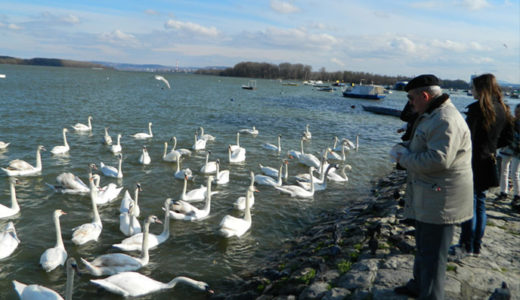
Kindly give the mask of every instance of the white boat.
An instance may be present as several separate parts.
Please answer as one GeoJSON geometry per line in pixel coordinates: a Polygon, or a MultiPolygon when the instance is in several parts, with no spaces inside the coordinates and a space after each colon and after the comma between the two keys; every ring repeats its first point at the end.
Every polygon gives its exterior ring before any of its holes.
{"type": "Polygon", "coordinates": [[[351,88],[344,91],[343,94],[344,97],[358,98],[367,99],[379,100],[385,97],[384,88],[383,86],[370,84],[368,85],[364,85],[361,83],[358,85],[356,85],[351,88]]]}
{"type": "Polygon", "coordinates": [[[250,80],[247,85],[242,85],[242,89],[245,89],[252,90],[256,89],[256,81],[254,80],[250,80]]]}

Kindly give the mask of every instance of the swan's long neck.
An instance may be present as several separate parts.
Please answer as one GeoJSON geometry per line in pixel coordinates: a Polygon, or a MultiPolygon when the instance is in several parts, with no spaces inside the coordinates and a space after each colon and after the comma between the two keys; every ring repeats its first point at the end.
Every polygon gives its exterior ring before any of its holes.
{"type": "Polygon", "coordinates": [[[220,164],[217,160],[216,167],[216,174],[217,180],[220,172],[220,164]]]}
{"type": "Polygon", "coordinates": [[[358,150],[359,146],[359,135],[357,135],[356,138],[356,152],[358,150]]]}
{"type": "Polygon", "coordinates": [[[282,164],[279,169],[278,176],[278,185],[282,185],[282,172],[283,164],[282,164]]]}
{"type": "Polygon", "coordinates": [[[100,177],[96,176],[94,179],[94,183],[95,187],[99,188],[100,181],[100,177]]]}
{"type": "Polygon", "coordinates": [[[153,135],[152,130],[152,125],[150,122],[148,125],[149,133],[149,135],[152,136],[153,135]]]}
{"type": "MultiPolygon", "coordinates": [[[[212,182],[211,184],[212,178],[210,177],[208,177],[207,187],[206,194],[206,202],[204,207],[204,211],[205,210],[209,211],[211,204],[211,188],[212,182]]],[[[219,164],[217,162],[217,169],[218,171],[218,166],[219,164]]]]}
{"type": "Polygon", "coordinates": [[[281,152],[281,138],[282,137],[278,136],[278,147],[277,151],[280,152],[281,152]]]}
{"type": "Polygon", "coordinates": [[[41,152],[40,148],[38,148],[36,154],[36,169],[41,169],[42,167],[41,156],[41,152]]]}
{"type": "Polygon", "coordinates": [[[346,179],[347,177],[345,170],[346,170],[347,166],[346,164],[341,170],[341,177],[342,175],[343,179],[346,179]]]}
{"type": "Polygon", "coordinates": [[[228,160],[230,163],[232,158],[231,153],[231,147],[228,147],[228,160]]]}
{"type": "Polygon", "coordinates": [[[304,155],[303,140],[302,138],[300,142],[301,144],[301,155],[304,155]]]}
{"type": "Polygon", "coordinates": [[[144,265],[148,263],[149,261],[149,252],[148,248],[149,240],[149,233],[150,221],[151,220],[147,219],[144,225],[143,237],[141,255],[141,263],[144,265]]]}
{"type": "Polygon", "coordinates": [[[342,154],[342,160],[344,161],[346,160],[345,145],[342,145],[341,156],[342,154]]]}
{"type": "Polygon", "coordinates": [[[179,277],[175,277],[174,279],[164,285],[168,288],[173,288],[178,283],[184,283],[194,287],[198,288],[198,282],[190,278],[182,276],[177,276],[179,277]]]}
{"type": "Polygon", "coordinates": [[[64,249],[64,244],[62,239],[60,222],[59,219],[59,215],[55,215],[54,218],[55,227],[56,233],[56,247],[58,247],[64,249]]]}
{"type": "Polygon", "coordinates": [[[169,230],[170,217],[169,216],[169,203],[171,202],[166,202],[165,205],[165,211],[164,224],[163,231],[161,234],[161,236],[168,237],[170,233],[169,230]]]}
{"type": "Polygon", "coordinates": [[[105,133],[105,137],[108,137],[109,136],[108,131],[109,130],[105,127],[104,129],[105,133]]]}
{"type": "Polygon", "coordinates": [[[118,135],[117,140],[117,145],[120,146],[120,143],[121,135],[118,135]]]}
{"type": "Polygon", "coordinates": [[[138,203],[139,190],[139,186],[138,188],[137,186],[134,192],[134,207],[137,207],[138,203]]]}
{"type": "Polygon", "coordinates": [[[204,128],[203,127],[199,127],[200,131],[200,136],[202,137],[204,134],[204,128]]]}
{"type": "Polygon", "coordinates": [[[164,148],[163,159],[167,154],[168,143],[166,141],[164,144],[164,148]]]}
{"type": "Polygon", "coordinates": [[[236,142],[237,147],[240,147],[239,141],[240,143],[239,139],[240,141],[240,133],[238,132],[237,131],[236,142]]]}
{"type": "Polygon", "coordinates": [[[101,227],[102,225],[98,210],[97,208],[96,199],[98,196],[97,188],[94,185],[94,180],[91,180],[90,187],[90,192],[92,207],[94,216],[93,221],[93,223],[99,224],[101,227]]]}
{"type": "Polygon", "coordinates": [[[250,172],[251,180],[250,187],[254,187],[255,177],[254,173],[252,171],[250,172]]]}
{"type": "Polygon", "coordinates": [[[284,178],[286,182],[288,179],[288,162],[285,163],[285,167],[284,178]]]}
{"type": "Polygon", "coordinates": [[[182,194],[182,198],[184,198],[186,196],[187,188],[187,179],[185,176],[184,181],[184,182],[182,194]]]}
{"type": "Polygon", "coordinates": [[[176,137],[173,137],[173,144],[172,151],[174,151],[176,149],[177,141],[176,137]]]}
{"type": "Polygon", "coordinates": [[[251,194],[252,192],[249,188],[247,191],[245,203],[245,209],[244,220],[247,222],[251,222],[250,204],[251,194]]]}
{"type": "Polygon", "coordinates": [[[90,130],[92,130],[91,119],[89,116],[88,121],[88,126],[90,130]]]}
{"type": "Polygon", "coordinates": [[[69,146],[67,142],[66,134],[66,130],[63,130],[63,138],[64,146],[69,147],[69,146]]]}
{"type": "Polygon", "coordinates": [[[122,177],[122,157],[119,158],[118,169],[118,177],[122,177]]]}
{"type": "Polygon", "coordinates": [[[75,272],[73,268],[70,264],[71,263],[67,263],[67,272],[66,287],[65,300],[72,300],[73,287],[74,281],[74,276],[75,272]]]}
{"type": "Polygon", "coordinates": [[[176,165],[176,172],[180,172],[180,155],[177,154],[176,157],[177,162],[176,165]]]}
{"type": "Polygon", "coordinates": [[[337,146],[338,138],[336,135],[334,138],[334,143],[332,149],[335,149],[337,146]]]}
{"type": "Polygon", "coordinates": [[[11,181],[10,184],[11,203],[11,209],[14,210],[18,210],[20,209],[17,200],[15,187],[15,183],[11,181]]]}

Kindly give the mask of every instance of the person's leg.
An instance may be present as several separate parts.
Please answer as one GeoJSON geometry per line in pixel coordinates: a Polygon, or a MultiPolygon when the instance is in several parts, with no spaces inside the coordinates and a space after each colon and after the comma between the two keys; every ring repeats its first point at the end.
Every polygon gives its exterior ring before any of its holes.
{"type": "Polygon", "coordinates": [[[445,274],[448,250],[452,240],[454,229],[454,225],[433,224],[419,222],[418,227],[421,227],[421,235],[417,241],[418,246],[418,252],[415,256],[420,256],[420,266],[419,285],[420,299],[444,299],[445,274]]]}
{"type": "Polygon", "coordinates": [[[513,195],[516,196],[520,196],[520,159],[515,157],[512,159],[511,168],[512,177],[513,185],[513,195]]]}
{"type": "Polygon", "coordinates": [[[475,191],[475,211],[476,221],[473,225],[473,241],[472,248],[473,246],[472,252],[476,254],[480,254],[480,249],[485,230],[487,218],[486,213],[486,196],[485,191],[475,191]]]}
{"type": "Polygon", "coordinates": [[[417,241],[419,237],[423,235],[421,232],[421,227],[417,226],[418,221],[415,221],[415,227],[416,249],[416,254],[414,258],[413,274],[413,278],[411,279],[403,286],[396,287],[394,290],[395,293],[415,298],[419,296],[420,268],[421,260],[419,248],[419,244],[417,241]]]}
{"type": "Polygon", "coordinates": [[[474,192],[473,217],[466,221],[461,224],[461,233],[459,239],[459,244],[466,252],[471,253],[473,252],[473,243],[475,234],[475,228],[477,221],[477,217],[476,213],[477,209],[477,194],[478,193],[474,192]]]}

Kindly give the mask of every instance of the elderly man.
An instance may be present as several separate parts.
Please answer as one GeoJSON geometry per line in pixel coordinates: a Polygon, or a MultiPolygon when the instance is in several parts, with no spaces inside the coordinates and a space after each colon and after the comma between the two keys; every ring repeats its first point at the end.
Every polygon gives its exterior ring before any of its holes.
{"type": "Polygon", "coordinates": [[[446,94],[442,94],[439,79],[433,75],[420,75],[409,82],[405,88],[408,93],[408,99],[413,108],[419,115],[414,124],[410,141],[398,152],[396,161],[408,171],[407,194],[405,205],[405,217],[415,220],[417,250],[414,263],[413,278],[405,286],[397,287],[394,292],[422,299],[444,299],[445,274],[448,250],[452,240],[455,225],[472,218],[473,210],[473,187],[471,158],[472,154],[471,138],[467,123],[446,94]]]}

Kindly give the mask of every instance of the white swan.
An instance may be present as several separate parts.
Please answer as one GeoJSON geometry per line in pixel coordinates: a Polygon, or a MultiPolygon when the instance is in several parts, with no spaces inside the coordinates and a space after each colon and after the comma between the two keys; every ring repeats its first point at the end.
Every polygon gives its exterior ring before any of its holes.
{"type": "Polygon", "coordinates": [[[137,297],[146,295],[163,290],[172,288],[178,283],[187,284],[199,290],[208,292],[212,295],[213,291],[209,289],[208,283],[194,280],[190,278],[179,276],[167,283],[163,283],[152,279],[146,276],[136,272],[123,272],[103,279],[90,279],[91,282],[105,289],[110,292],[126,297],[137,297]]]}
{"type": "Polygon", "coordinates": [[[4,150],[8,147],[10,143],[8,141],[7,143],[2,141],[0,141],[0,150],[4,150]]]}
{"type": "Polygon", "coordinates": [[[311,189],[307,190],[297,185],[291,185],[275,186],[275,189],[279,190],[280,192],[288,194],[292,197],[305,198],[312,198],[314,195],[315,190],[314,183],[314,178],[312,175],[314,168],[310,166],[309,171],[311,178],[311,189]]]}
{"type": "MultiPolygon", "coordinates": [[[[207,187],[203,185],[200,186],[200,188],[194,189],[188,192],[187,191],[187,182],[188,178],[186,176],[185,178],[183,188],[183,190],[180,197],[182,201],[187,201],[192,202],[201,201],[205,199],[205,195],[207,190],[207,187]]],[[[213,194],[217,193],[218,192],[213,192],[213,194]]]]}
{"type": "Polygon", "coordinates": [[[72,242],[77,245],[81,245],[86,243],[90,241],[96,241],[101,233],[103,228],[97,207],[96,201],[97,195],[97,190],[94,184],[94,177],[89,178],[90,184],[90,194],[93,213],[93,218],[91,223],[87,223],[79,226],[72,229],[73,231],[72,238],[72,242]]]}
{"type": "Polygon", "coordinates": [[[268,150],[277,151],[279,154],[281,151],[281,136],[283,135],[278,135],[277,142],[278,140],[277,146],[273,145],[274,144],[266,143],[262,144],[262,146],[263,148],[268,150]]]}
{"type": "Polygon", "coordinates": [[[183,148],[176,149],[177,143],[177,139],[174,135],[171,140],[172,140],[174,144],[173,143],[172,151],[176,151],[180,153],[182,157],[183,156],[191,156],[192,152],[190,150],[183,148]]]}
{"type": "Polygon", "coordinates": [[[145,139],[152,138],[153,136],[152,129],[152,122],[149,122],[148,125],[148,133],[137,133],[130,136],[134,137],[136,139],[145,139]]]}
{"type": "Polygon", "coordinates": [[[143,146],[141,155],[140,156],[138,160],[140,164],[147,165],[151,163],[151,159],[146,147],[147,146],[143,146]]]}
{"type": "Polygon", "coordinates": [[[247,189],[252,191],[252,193],[247,193],[246,191],[246,196],[242,196],[238,198],[237,199],[233,204],[235,209],[243,211],[245,210],[246,201],[247,202],[249,203],[249,208],[253,207],[254,203],[254,192],[259,192],[255,187],[254,185],[255,181],[255,176],[253,172],[252,171],[250,172],[251,182],[247,189]],[[248,201],[245,197],[249,197],[248,201]]]}
{"type": "Polygon", "coordinates": [[[186,176],[188,179],[192,179],[193,177],[193,172],[188,168],[181,169],[181,158],[179,153],[176,153],[177,157],[176,173],[175,171],[174,176],[174,177],[178,179],[184,179],[186,176]]]}
{"type": "Polygon", "coordinates": [[[139,192],[142,191],[142,187],[141,187],[140,183],[136,183],[136,187],[134,191],[134,199],[132,199],[128,191],[129,190],[125,191],[125,193],[121,202],[120,209],[120,213],[128,212],[129,211],[130,203],[132,203],[134,207],[134,215],[137,217],[141,216],[140,215],[140,208],[138,204],[138,200],[139,192]]]}
{"type": "Polygon", "coordinates": [[[10,191],[11,207],[3,206],[5,205],[0,204],[0,219],[5,218],[7,218],[17,214],[20,210],[19,204],[18,204],[17,200],[15,187],[16,179],[10,178],[9,181],[10,187],[10,191]]]}
{"type": "Polygon", "coordinates": [[[240,163],[245,162],[246,158],[246,152],[245,148],[240,147],[233,150],[232,149],[231,144],[228,148],[228,157],[229,163],[240,163]]]}
{"type": "Polygon", "coordinates": [[[277,186],[281,186],[282,184],[282,171],[283,165],[284,164],[280,165],[278,173],[278,178],[276,181],[273,177],[265,175],[260,175],[260,174],[255,176],[255,182],[258,184],[262,185],[277,186]]]}
{"type": "Polygon", "coordinates": [[[63,128],[62,133],[63,137],[63,141],[64,145],[54,146],[51,150],[50,152],[55,155],[65,154],[65,153],[69,152],[70,148],[68,144],[66,134],[68,131],[68,129],[67,128],[63,128]]]}
{"type": "MultiPolygon", "coordinates": [[[[336,168],[340,167],[336,164],[330,164],[322,175],[319,181],[316,180],[316,178],[313,178],[314,190],[317,191],[325,190],[327,186],[327,181],[328,177],[327,177],[329,172],[332,168],[336,168]]],[[[311,184],[312,183],[308,182],[296,181],[299,185],[307,190],[311,190],[311,184]]]]}
{"type": "Polygon", "coordinates": [[[147,265],[149,261],[149,250],[148,246],[149,240],[149,228],[151,223],[162,223],[155,215],[149,216],[144,224],[144,228],[141,251],[141,257],[135,257],[122,253],[112,253],[99,256],[90,262],[82,258],[81,259],[85,266],[88,273],[97,276],[111,275],[127,271],[135,271],[147,265]]]}
{"type": "MultiPolygon", "coordinates": [[[[58,293],[53,290],[43,286],[35,284],[27,285],[17,281],[13,279],[13,284],[15,289],[19,296],[23,300],[41,300],[45,299],[52,300],[64,300],[58,293]]],[[[73,257],[70,257],[66,263],[66,272],[67,274],[66,285],[65,300],[72,300],[73,288],[73,284],[75,271],[78,271],[77,263],[73,257]]]]}
{"type": "Polygon", "coordinates": [[[251,189],[248,189],[247,191],[245,207],[244,218],[239,218],[229,215],[227,215],[220,221],[218,233],[224,237],[229,238],[233,236],[240,237],[248,231],[251,226],[252,222],[250,210],[250,205],[249,201],[251,196],[250,193],[252,193],[251,189]]]}
{"type": "Polygon", "coordinates": [[[194,137],[194,143],[192,147],[192,149],[196,151],[203,150],[206,148],[206,140],[202,139],[197,137],[197,134],[195,134],[194,137]]]}
{"type": "Polygon", "coordinates": [[[92,126],[91,122],[92,120],[92,116],[89,116],[88,119],[88,126],[84,124],[80,123],[77,123],[73,126],[72,126],[75,131],[86,132],[86,131],[90,131],[92,130],[92,126]]]}
{"type": "Polygon", "coordinates": [[[106,145],[112,145],[112,138],[109,134],[108,131],[108,127],[106,127],[104,128],[104,132],[103,143],[106,145]]]}
{"type": "Polygon", "coordinates": [[[101,188],[99,185],[100,183],[100,176],[96,174],[94,175],[93,175],[95,183],[96,188],[98,189],[97,194],[96,200],[96,204],[101,205],[109,203],[115,200],[118,196],[123,188],[121,185],[121,187],[117,187],[117,185],[113,183],[110,183],[106,186],[101,188]]]}
{"type": "Polygon", "coordinates": [[[35,175],[41,173],[42,169],[41,155],[40,151],[46,151],[45,146],[39,145],[36,152],[36,166],[31,165],[25,161],[17,159],[10,162],[8,167],[1,169],[9,176],[28,176],[35,175]]]}
{"type": "Polygon", "coordinates": [[[117,144],[111,146],[110,151],[115,154],[122,152],[122,147],[120,143],[120,141],[122,136],[123,135],[119,134],[117,136],[117,144]]]}
{"type": "Polygon", "coordinates": [[[335,152],[330,148],[327,148],[327,159],[339,161],[345,161],[346,159],[346,151],[345,153],[346,146],[343,144],[341,144],[341,154],[339,154],[335,152]]]}
{"type": "MultiPolygon", "coordinates": [[[[163,226],[163,230],[161,234],[157,235],[149,233],[149,238],[148,249],[152,249],[156,247],[167,240],[170,234],[169,227],[170,219],[169,212],[169,208],[171,204],[171,199],[169,198],[164,201],[165,217],[163,226]]],[[[143,233],[137,233],[132,236],[125,239],[119,244],[113,244],[112,246],[125,251],[135,251],[142,250],[143,243],[143,233]]]]}
{"type": "Polygon", "coordinates": [[[240,132],[237,132],[236,135],[236,145],[230,145],[232,151],[234,151],[243,147],[240,146],[240,132]]]}
{"type": "Polygon", "coordinates": [[[15,228],[13,222],[9,221],[6,225],[2,231],[0,231],[0,259],[6,258],[11,255],[18,246],[20,242],[17,236],[15,228]]]}
{"type": "Polygon", "coordinates": [[[301,141],[301,154],[298,158],[299,163],[303,164],[310,167],[319,168],[320,166],[320,161],[317,157],[312,154],[308,153],[304,153],[303,148],[303,138],[301,141]]]}
{"type": "Polygon", "coordinates": [[[203,127],[199,127],[200,130],[199,139],[202,139],[206,141],[215,141],[215,137],[209,134],[205,134],[204,132],[204,128],[203,127]]]}
{"type": "Polygon", "coordinates": [[[100,162],[100,169],[103,174],[108,177],[119,178],[123,178],[122,165],[122,156],[120,153],[118,156],[118,168],[116,169],[115,167],[106,165],[102,162],[100,162]]]}
{"type": "Polygon", "coordinates": [[[310,131],[309,130],[309,124],[306,124],[306,127],[305,131],[303,131],[302,135],[303,139],[308,140],[310,140],[312,137],[312,135],[310,131]]]}
{"type": "Polygon", "coordinates": [[[290,150],[287,152],[287,156],[291,159],[294,158],[299,159],[300,155],[301,156],[303,152],[304,154],[303,147],[303,143],[304,139],[302,137],[300,140],[300,151],[294,150],[290,150]]]}
{"type": "MultiPolygon", "coordinates": [[[[277,178],[279,174],[279,170],[272,167],[267,166],[263,166],[263,165],[259,163],[259,166],[263,174],[273,177],[277,178]]],[[[287,180],[288,176],[288,160],[284,159],[282,163],[282,166],[285,166],[284,179],[287,180]]]]}
{"type": "Polygon", "coordinates": [[[200,172],[204,174],[211,174],[216,172],[216,161],[209,161],[209,156],[211,153],[211,151],[207,151],[206,155],[205,164],[201,167],[200,172]]]}
{"type": "Polygon", "coordinates": [[[72,173],[68,172],[64,172],[57,176],[55,185],[47,184],[50,188],[57,192],[64,194],[87,194],[90,192],[90,188],[77,176],[72,173]]]}
{"type": "Polygon", "coordinates": [[[339,182],[347,182],[348,180],[348,178],[345,172],[345,170],[350,170],[352,169],[351,165],[347,164],[345,165],[344,165],[340,172],[340,174],[338,174],[335,172],[329,172],[329,173],[327,177],[330,181],[339,182]]]}
{"type": "Polygon", "coordinates": [[[215,180],[214,182],[219,185],[229,183],[229,179],[230,171],[228,170],[220,170],[220,161],[221,160],[217,159],[216,164],[216,171],[215,180]]]}
{"type": "Polygon", "coordinates": [[[129,204],[129,208],[128,211],[120,213],[120,231],[126,236],[131,236],[142,231],[141,227],[135,215],[134,210],[135,212],[133,201],[129,204]]]}
{"type": "Polygon", "coordinates": [[[245,129],[240,129],[239,132],[241,133],[250,134],[255,136],[259,134],[259,132],[255,127],[254,125],[252,128],[252,129],[247,128],[245,129]]]}
{"type": "Polygon", "coordinates": [[[204,207],[200,209],[194,206],[187,202],[180,200],[172,204],[169,212],[170,218],[178,220],[197,221],[205,218],[209,216],[211,205],[211,194],[212,196],[211,187],[211,183],[214,179],[213,176],[208,176],[206,195],[206,201],[204,207]]]}
{"type": "Polygon", "coordinates": [[[40,264],[46,272],[50,272],[60,265],[64,265],[67,258],[67,253],[62,238],[59,217],[66,214],[63,210],[58,209],[54,211],[53,216],[56,234],[56,243],[55,247],[47,249],[40,257],[40,264]]]}
{"type": "Polygon", "coordinates": [[[179,154],[181,153],[175,150],[174,149],[175,145],[169,153],[168,150],[168,142],[165,142],[164,145],[164,150],[163,155],[162,157],[163,161],[172,162],[176,162],[177,160],[177,154],[181,155],[179,154]]]}

